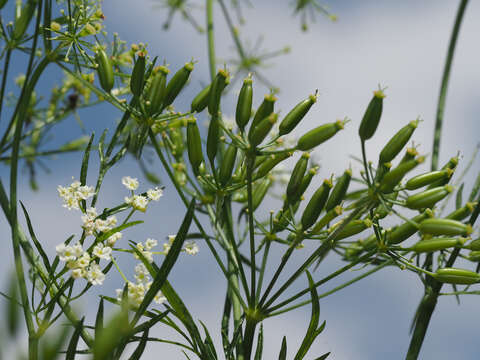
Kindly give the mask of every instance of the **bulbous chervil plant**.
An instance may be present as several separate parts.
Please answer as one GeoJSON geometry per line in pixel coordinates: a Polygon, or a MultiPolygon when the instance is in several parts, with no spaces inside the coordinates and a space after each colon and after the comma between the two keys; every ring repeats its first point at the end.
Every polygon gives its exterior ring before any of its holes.
{"type": "MultiPolygon", "coordinates": [[[[241,1],[205,0],[206,25],[202,26],[192,14],[193,1],[160,1],[168,14],[166,29],[177,12],[207,37],[210,81],[193,99],[185,99],[182,90],[195,75],[195,60],[190,60],[181,68],[170,67],[144,44],[130,44],[106,33],[100,0],[0,0],[2,78],[0,92],[0,158],[10,171],[0,178],[0,204],[11,231],[15,271],[8,288],[0,292],[8,304],[3,323],[9,338],[28,336],[28,359],[82,358],[105,359],[140,359],[151,341],[179,347],[179,357],[206,359],[263,359],[263,322],[310,303],[311,315],[300,347],[294,350],[294,359],[326,359],[330,353],[308,351],[327,324],[320,319],[319,300],[386,267],[397,267],[417,274],[426,291],[416,311],[407,359],[417,359],[442,287],[453,286],[452,295],[476,294],[475,284],[479,283],[480,239],[471,239],[478,231],[480,177],[475,182],[466,200],[462,194],[468,190],[451,186],[460,157],[454,156],[443,164],[439,158],[440,140],[447,85],[457,37],[467,3],[461,0],[451,38],[441,86],[430,168],[413,177],[412,170],[422,167],[428,157],[408,146],[422,120],[405,121],[377,155],[367,159],[366,146],[380,125],[386,88],[375,90],[361,120],[344,119],[323,123],[303,134],[296,129],[317,101],[318,93],[300,95],[298,104],[281,115],[275,104],[279,95],[274,89],[256,104],[253,96],[257,82],[270,83],[259,71],[264,60],[289,50],[255,55],[245,49],[234,22],[242,22],[241,1]],[[36,170],[41,164],[41,157],[69,152],[83,152],[78,180],[57,186],[65,211],[78,212],[82,225],[52,252],[35,233],[36,223],[29,215],[29,204],[18,201],[19,165],[28,167],[31,187],[36,189],[36,170]],[[200,242],[225,278],[223,314],[220,329],[209,329],[189,311],[189,301],[181,298],[169,276],[180,256],[196,255],[200,242]],[[109,104],[123,113],[114,130],[79,138],[52,149],[48,134],[77,110],[101,103],[109,104]],[[319,169],[312,156],[326,141],[333,142],[338,131],[358,132],[361,145],[363,170],[356,174],[347,163],[343,174],[320,180],[316,176],[319,169]],[[140,225],[143,213],[154,210],[164,191],[176,192],[186,211],[177,231],[161,246],[148,234],[134,241],[121,235],[140,225]],[[135,176],[125,176],[110,186],[126,187],[125,198],[107,207],[98,201],[105,175],[129,154],[137,161],[150,186],[140,183],[135,176]],[[218,7],[231,33],[237,57],[230,66],[216,64],[213,9],[218,7]],[[74,309],[75,302],[96,286],[104,284],[114,272],[121,276],[116,293],[102,292],[93,323],[74,309]],[[62,84],[47,91],[36,86],[49,69],[60,70],[64,75],[62,84]],[[314,270],[328,257],[339,255],[346,264],[329,274],[314,270]],[[326,292],[323,285],[354,268],[360,269],[359,275],[326,292]],[[314,248],[294,269],[287,265],[307,240],[314,248]],[[168,178],[164,189],[146,157],[158,158],[168,178]],[[274,211],[263,213],[262,202],[278,193],[283,203],[274,211]],[[175,340],[152,337],[154,329],[166,326],[179,335],[175,340]],[[13,61],[26,58],[24,74],[11,74],[13,61]],[[446,215],[442,213],[446,200],[456,193],[456,208],[446,215]],[[235,80],[245,77],[238,93],[230,92],[233,71],[235,80]],[[121,252],[134,257],[134,269],[126,269],[121,252]],[[270,254],[274,246],[283,252],[281,258],[272,260],[270,254]],[[234,99],[236,106],[229,110],[223,99],[234,99]],[[303,282],[309,283],[301,291],[291,286],[303,282]],[[27,334],[16,334],[23,320],[27,334]],[[6,95],[11,84],[17,95],[6,95]],[[87,176],[96,178],[96,182],[87,184],[87,176]],[[283,166],[291,158],[293,169],[283,166]],[[234,113],[234,122],[223,114],[234,113]],[[67,326],[58,331],[58,322],[67,326]],[[178,104],[191,103],[190,109],[178,104]]],[[[317,11],[336,20],[317,0],[295,0],[294,13],[300,15],[303,30],[317,11]]],[[[287,338],[278,339],[279,359],[287,359],[287,338]]]]}

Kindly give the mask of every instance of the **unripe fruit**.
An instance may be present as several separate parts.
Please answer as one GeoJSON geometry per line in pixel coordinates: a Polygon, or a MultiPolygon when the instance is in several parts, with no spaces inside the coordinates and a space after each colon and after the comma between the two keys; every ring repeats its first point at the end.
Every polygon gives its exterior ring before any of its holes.
{"type": "Polygon", "coordinates": [[[278,118],[278,114],[272,113],[257,124],[253,130],[251,129],[249,133],[249,140],[250,144],[254,147],[258,146],[266,137],[268,135],[278,118]]]}
{"type": "Polygon", "coordinates": [[[362,119],[359,129],[359,135],[362,141],[370,139],[374,134],[378,126],[381,117],[383,105],[383,100],[385,96],[382,90],[374,91],[374,95],[370,102],[362,119]]]}
{"type": "Polygon", "coordinates": [[[297,162],[292,172],[287,188],[286,193],[287,199],[290,203],[297,199],[296,195],[299,189],[306,171],[308,163],[309,155],[308,153],[303,153],[299,160],[297,162]]]}
{"type": "Polygon", "coordinates": [[[187,128],[187,147],[189,159],[193,171],[196,176],[200,175],[199,174],[199,169],[200,165],[203,161],[201,139],[198,127],[195,118],[191,117],[188,121],[187,128]]]}
{"type": "Polygon", "coordinates": [[[281,136],[290,133],[294,129],[307,113],[311,107],[317,100],[317,94],[308,96],[309,97],[298,104],[288,113],[282,121],[279,126],[279,135],[281,136]]]}
{"type": "Polygon", "coordinates": [[[235,118],[237,124],[239,128],[243,131],[249,120],[251,116],[252,110],[252,100],[253,96],[252,81],[251,75],[249,75],[244,81],[238,97],[238,102],[237,102],[235,118]]]}
{"type": "Polygon", "coordinates": [[[389,141],[384,147],[380,153],[379,158],[379,163],[383,163],[390,162],[397,156],[407,143],[412,135],[414,131],[418,126],[419,120],[414,120],[416,121],[412,121],[397,132],[389,141]]]}
{"type": "Polygon", "coordinates": [[[308,132],[301,137],[298,141],[297,145],[297,149],[304,151],[307,151],[314,148],[334,136],[338,131],[343,129],[346,121],[339,120],[335,122],[322,125],[308,132]]]}
{"type": "Polygon", "coordinates": [[[344,198],[351,180],[352,175],[352,171],[348,168],[343,174],[337,181],[331,193],[326,205],[326,211],[332,210],[335,206],[339,205],[344,198]]]}
{"type": "Polygon", "coordinates": [[[464,269],[452,268],[443,268],[437,270],[433,276],[437,281],[445,283],[456,284],[462,284],[467,285],[476,283],[480,281],[480,276],[478,273],[468,270],[464,269]]]}
{"type": "Polygon", "coordinates": [[[411,209],[416,209],[433,208],[436,203],[446,197],[450,193],[451,193],[453,189],[450,185],[445,185],[445,186],[433,188],[410,196],[406,200],[406,206],[411,209]]]}
{"type": "Polygon", "coordinates": [[[185,64],[182,68],[175,73],[168,83],[166,89],[166,93],[164,101],[163,107],[166,107],[172,104],[175,99],[183,88],[187,82],[190,75],[194,67],[193,61],[185,64]]]}
{"type": "Polygon", "coordinates": [[[135,97],[140,97],[142,93],[145,82],[145,77],[146,57],[146,53],[142,51],[139,51],[132,71],[130,82],[130,89],[132,93],[135,97]]]}
{"type": "Polygon", "coordinates": [[[256,111],[251,124],[249,132],[249,136],[251,135],[250,134],[253,130],[260,122],[274,112],[274,105],[277,99],[273,94],[265,95],[265,96],[263,101],[256,111]]]}
{"type": "Polygon", "coordinates": [[[419,229],[421,233],[426,234],[430,234],[436,236],[440,235],[451,236],[469,236],[472,232],[472,226],[464,224],[462,222],[454,220],[441,218],[431,218],[433,219],[428,219],[422,222],[419,229]]]}
{"type": "Polygon", "coordinates": [[[310,200],[305,209],[301,219],[302,225],[302,229],[306,230],[307,229],[314,224],[317,220],[327,201],[330,190],[333,186],[330,180],[326,179],[320,187],[319,187],[310,200]]]}
{"type": "Polygon", "coordinates": [[[113,67],[110,60],[108,56],[104,50],[100,48],[95,55],[95,59],[98,65],[97,72],[102,89],[108,93],[111,91],[114,85],[114,80],[113,67]]]}

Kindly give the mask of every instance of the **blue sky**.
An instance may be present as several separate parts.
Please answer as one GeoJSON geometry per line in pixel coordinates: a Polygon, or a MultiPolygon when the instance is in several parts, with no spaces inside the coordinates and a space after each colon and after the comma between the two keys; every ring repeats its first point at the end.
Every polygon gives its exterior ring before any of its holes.
{"type": "MultiPolygon", "coordinates": [[[[400,2],[356,1],[331,2],[331,9],[340,19],[334,24],[319,15],[308,33],[301,33],[298,18],[292,18],[292,10],[287,1],[263,1],[243,9],[247,24],[240,29],[241,38],[253,43],[262,33],[266,50],[275,50],[288,45],[293,49],[290,54],[271,60],[272,66],[264,70],[264,75],[281,89],[277,103],[283,114],[300,100],[318,88],[320,93],[319,101],[295,132],[299,135],[319,124],[348,116],[352,120],[334,141],[314,152],[321,165],[319,181],[333,173],[339,174],[351,163],[358,174],[359,168],[348,156],[361,152],[356,130],[372,92],[380,84],[388,86],[381,126],[366,149],[372,158],[392,134],[409,121],[419,116],[424,120],[413,137],[421,152],[430,155],[437,97],[449,37],[458,3],[451,1],[404,1],[400,2]]],[[[307,359],[331,350],[333,360],[368,359],[403,359],[408,346],[410,322],[423,291],[417,278],[410,273],[392,267],[321,301],[321,318],[327,320],[326,330],[317,339],[307,359]]],[[[107,30],[116,32],[128,42],[146,42],[151,55],[158,55],[176,69],[192,58],[199,60],[189,86],[176,106],[185,110],[191,98],[208,79],[206,39],[193,31],[190,25],[177,17],[168,33],[161,30],[166,13],[154,8],[155,1],[104,0],[107,30]]],[[[480,105],[478,101],[478,85],[480,81],[478,39],[480,25],[475,16],[480,9],[480,3],[472,2],[468,6],[457,47],[448,95],[440,163],[460,151],[466,164],[478,141],[480,105]]],[[[28,188],[28,178],[21,179],[21,200],[27,204],[39,237],[54,255],[54,246],[71,234],[79,232],[79,214],[63,209],[56,194],[56,184],[68,184],[71,178],[79,174],[79,155],[65,155],[47,163],[53,172],[39,177],[40,193],[32,193],[28,188]]],[[[420,358],[425,359],[476,359],[478,323],[480,319],[477,297],[463,297],[460,308],[452,297],[440,297],[420,358]]],[[[224,294],[224,281],[205,245],[200,243],[200,254],[195,257],[183,257],[176,266],[171,281],[190,307],[195,317],[205,322],[213,333],[218,333],[224,294]]],[[[175,234],[183,216],[183,209],[172,186],[166,182],[165,196],[142,217],[146,224],[128,233],[128,237],[140,242],[152,236],[162,242],[168,234],[175,234]]],[[[310,308],[306,307],[265,322],[265,359],[276,358],[283,334],[287,336],[291,356],[300,343],[307,326],[310,308]]],[[[140,176],[140,169],[132,160],[125,160],[107,176],[99,206],[110,206],[122,200],[126,193],[120,182],[123,175],[140,176]]],[[[89,131],[112,127],[119,114],[107,106],[80,113],[89,131]]],[[[220,14],[216,8],[216,33],[218,64],[232,57],[233,45],[220,14]]],[[[152,345],[145,359],[154,359],[160,354],[167,359],[182,359],[179,350],[167,345],[152,345]]],[[[71,118],[56,134],[57,138],[78,136],[78,129],[71,118]]],[[[344,264],[333,257],[313,275],[318,279],[344,264]]],[[[113,277],[98,291],[110,295],[121,285],[120,279],[113,277]]],[[[268,90],[256,83],[254,89],[256,105],[268,90]]],[[[93,293],[82,307],[90,313],[98,303],[93,293]]],[[[224,112],[233,114],[233,96],[229,95],[224,112]]],[[[42,84],[48,87],[59,75],[53,72],[42,84]]],[[[11,264],[1,262],[0,269],[6,274],[11,264]]],[[[7,177],[6,167],[1,167],[0,174],[2,181],[7,177]]],[[[272,200],[263,209],[277,208],[278,204],[272,200]]],[[[478,159],[474,164],[472,174],[478,173],[480,166],[478,159]]],[[[6,240],[1,250],[11,252],[11,246],[6,240]]],[[[200,9],[194,15],[203,24],[203,14],[200,9]]],[[[307,279],[300,279],[296,289],[305,287],[307,279]]],[[[0,225],[6,235],[9,231],[2,218],[0,225]]],[[[95,162],[89,179],[95,181],[95,162]]],[[[335,282],[319,292],[327,290],[341,282],[335,282]]],[[[345,280],[355,276],[355,272],[339,280],[345,280]]],[[[307,246],[299,256],[309,254],[307,246]]]]}

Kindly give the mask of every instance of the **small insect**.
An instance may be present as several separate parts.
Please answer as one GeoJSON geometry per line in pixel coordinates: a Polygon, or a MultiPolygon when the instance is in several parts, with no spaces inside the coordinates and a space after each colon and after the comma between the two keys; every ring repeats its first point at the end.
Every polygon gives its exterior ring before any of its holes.
{"type": "Polygon", "coordinates": [[[74,93],[68,95],[67,100],[67,109],[70,110],[74,110],[77,108],[79,100],[79,96],[78,93],[74,92],[74,93]]]}

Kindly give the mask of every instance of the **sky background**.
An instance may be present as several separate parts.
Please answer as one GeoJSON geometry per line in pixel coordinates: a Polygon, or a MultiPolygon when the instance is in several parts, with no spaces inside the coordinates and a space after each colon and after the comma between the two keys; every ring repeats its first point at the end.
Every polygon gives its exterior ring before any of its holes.
{"type": "MultiPolygon", "coordinates": [[[[351,164],[357,175],[360,168],[348,155],[360,156],[360,144],[357,137],[358,125],[374,90],[380,84],[387,87],[381,124],[375,136],[367,145],[367,154],[373,159],[389,137],[409,121],[420,116],[423,120],[413,137],[422,154],[430,155],[437,99],[447,46],[457,7],[458,1],[345,1],[327,2],[339,20],[334,23],[319,15],[306,34],[301,31],[299,17],[293,18],[290,1],[257,1],[253,7],[242,6],[246,23],[240,30],[241,39],[253,45],[261,34],[264,38],[263,50],[270,51],[290,46],[291,53],[272,60],[261,73],[281,89],[276,106],[284,114],[300,100],[318,88],[320,95],[317,103],[294,132],[298,135],[320,124],[347,116],[353,120],[334,139],[314,152],[321,166],[318,184],[333,173],[340,174],[351,164]]],[[[321,301],[321,319],[327,321],[326,329],[316,340],[307,358],[312,359],[330,350],[332,360],[369,359],[403,359],[408,348],[410,323],[424,290],[415,274],[390,267],[321,301]]],[[[189,85],[176,104],[177,109],[187,110],[191,99],[209,79],[206,38],[177,16],[168,32],[161,30],[167,12],[155,6],[159,1],[135,0],[104,1],[105,23],[109,32],[116,32],[128,43],[147,42],[149,54],[169,63],[173,71],[192,58],[198,60],[189,85]]],[[[460,151],[462,166],[467,163],[478,142],[480,105],[478,95],[480,51],[478,45],[480,2],[471,2],[467,8],[458,42],[449,89],[440,157],[440,165],[460,151]]],[[[27,175],[20,179],[20,198],[27,206],[38,236],[53,258],[55,245],[63,241],[71,234],[80,232],[80,214],[62,208],[55,186],[70,184],[72,176],[79,177],[80,155],[72,154],[47,161],[51,174],[39,173],[40,192],[34,193],[29,189],[27,175]]],[[[479,302],[477,297],[463,296],[459,307],[453,297],[440,297],[419,359],[478,359],[479,302]]],[[[224,297],[224,281],[206,246],[200,242],[200,253],[193,258],[183,254],[169,279],[191,310],[193,315],[207,324],[220,350],[219,326],[224,297]]],[[[138,216],[146,223],[126,233],[125,238],[141,241],[151,236],[163,242],[167,235],[176,233],[183,217],[184,208],[156,162],[155,169],[165,181],[165,195],[158,204],[152,204],[145,216],[138,216]]],[[[290,359],[300,344],[308,323],[310,310],[309,306],[264,322],[264,359],[277,358],[282,337],[286,334],[290,359]]],[[[119,181],[125,174],[140,178],[142,191],[148,188],[136,163],[129,157],[107,175],[99,201],[99,207],[109,207],[121,201],[127,193],[119,181]]],[[[120,114],[108,106],[79,112],[88,133],[112,126],[120,114]]],[[[215,33],[218,66],[235,56],[233,44],[218,7],[215,7],[215,33]]],[[[118,277],[109,275],[103,286],[95,289],[80,307],[91,315],[96,311],[99,293],[112,296],[122,284],[118,277]]],[[[145,358],[183,359],[182,354],[174,346],[151,344],[145,358]]],[[[72,118],[59,127],[52,142],[79,137],[76,121],[72,118]]],[[[313,274],[317,280],[344,265],[340,259],[332,257],[313,274]]],[[[0,250],[11,256],[9,229],[2,217],[0,224],[4,238],[0,250]]],[[[60,74],[52,70],[40,85],[39,92],[60,80],[60,74]]],[[[234,96],[241,82],[225,98],[224,113],[233,115],[234,96]]],[[[254,80],[254,105],[258,105],[268,89],[254,80]]],[[[357,275],[353,272],[318,289],[321,293],[357,275]]],[[[306,246],[288,269],[293,269],[312,248],[306,246]]],[[[478,159],[474,164],[466,189],[471,189],[471,179],[480,169],[478,159]]],[[[93,184],[97,166],[94,156],[88,180],[93,184]]],[[[198,9],[193,15],[199,23],[204,24],[203,9],[198,9]]],[[[0,270],[6,275],[13,264],[3,260],[0,270]]],[[[133,276],[133,262],[125,258],[126,272],[133,276]]],[[[5,183],[8,178],[7,167],[1,166],[0,177],[5,183]]],[[[280,204],[271,200],[263,210],[277,209],[280,204]]],[[[308,281],[302,277],[294,289],[303,289],[308,281]]],[[[273,258],[281,256],[280,249],[274,249],[273,258]]],[[[20,61],[13,69],[22,69],[20,61]]],[[[158,336],[166,334],[160,330],[158,336]]]]}

